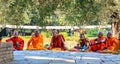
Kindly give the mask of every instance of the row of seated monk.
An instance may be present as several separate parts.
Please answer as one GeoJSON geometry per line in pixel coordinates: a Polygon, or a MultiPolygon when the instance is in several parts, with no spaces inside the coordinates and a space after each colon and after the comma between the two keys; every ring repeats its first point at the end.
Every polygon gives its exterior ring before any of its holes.
{"type": "MultiPolygon", "coordinates": [[[[96,39],[90,40],[87,38],[86,38],[84,34],[80,34],[80,38],[78,44],[75,46],[74,47],[72,50],[68,50],[71,51],[82,51],[80,50],[85,51],[94,51],[99,52],[104,50],[108,50],[111,51],[115,50],[116,47],[119,41],[117,38],[113,37],[111,32],[108,32],[106,38],[101,31],[100,33],[99,31],[98,36],[96,39]]],[[[44,50],[43,35],[38,31],[40,30],[35,30],[34,33],[28,42],[27,46],[27,50],[44,50]]],[[[50,44],[47,49],[50,50],[54,49],[55,48],[60,48],[62,50],[67,50],[65,43],[65,39],[64,39],[63,35],[59,34],[59,31],[57,30],[52,30],[52,32],[53,36],[52,36],[50,44]]],[[[6,40],[6,42],[12,42],[13,44],[13,50],[23,50],[24,46],[24,40],[20,37],[19,36],[17,31],[14,32],[12,37],[6,40]]]]}

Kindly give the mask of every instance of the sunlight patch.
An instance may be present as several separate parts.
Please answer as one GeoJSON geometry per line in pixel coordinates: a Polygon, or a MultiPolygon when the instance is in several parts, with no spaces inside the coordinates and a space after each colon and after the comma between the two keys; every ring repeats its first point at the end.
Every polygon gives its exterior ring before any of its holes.
{"type": "Polygon", "coordinates": [[[45,57],[33,56],[25,56],[25,58],[36,59],[49,59],[47,60],[51,59],[55,59],[53,58],[45,57]]]}
{"type": "Polygon", "coordinates": [[[101,58],[89,57],[75,57],[78,59],[84,59],[87,60],[85,59],[92,60],[99,60],[101,58]]]}

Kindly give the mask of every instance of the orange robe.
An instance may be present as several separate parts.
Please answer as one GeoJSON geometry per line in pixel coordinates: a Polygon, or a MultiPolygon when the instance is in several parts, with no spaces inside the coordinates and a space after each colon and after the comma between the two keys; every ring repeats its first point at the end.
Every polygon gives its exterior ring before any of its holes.
{"type": "Polygon", "coordinates": [[[106,48],[109,50],[113,51],[115,49],[118,42],[118,39],[114,37],[110,38],[107,38],[106,41],[106,48]]]}
{"type": "Polygon", "coordinates": [[[64,42],[62,42],[66,40],[64,39],[63,35],[57,35],[59,36],[54,37],[56,36],[53,36],[51,42],[52,40],[52,45],[50,47],[51,49],[56,48],[61,48],[61,50],[65,50],[66,49],[64,45],[64,42]]]}
{"type": "Polygon", "coordinates": [[[94,40],[91,40],[91,42],[90,47],[91,51],[100,51],[104,50],[105,46],[105,42],[106,38],[104,37],[100,37],[102,38],[98,38],[94,40]],[[100,43],[95,43],[98,42],[100,43]],[[103,40],[104,40],[104,41],[103,42],[103,40]]]}
{"type": "Polygon", "coordinates": [[[18,37],[13,37],[8,39],[7,38],[6,42],[13,42],[13,46],[15,50],[23,50],[24,44],[24,40],[22,38],[18,37]]]}
{"type": "Polygon", "coordinates": [[[38,37],[34,36],[33,35],[29,41],[28,40],[28,45],[27,50],[43,50],[44,48],[43,40],[43,36],[40,34],[38,37]]]}

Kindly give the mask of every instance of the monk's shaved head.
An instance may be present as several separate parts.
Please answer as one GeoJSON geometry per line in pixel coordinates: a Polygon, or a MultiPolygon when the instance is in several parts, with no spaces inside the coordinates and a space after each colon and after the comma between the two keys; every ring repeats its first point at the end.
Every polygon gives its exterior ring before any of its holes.
{"type": "Polygon", "coordinates": [[[98,37],[102,37],[103,35],[102,31],[101,33],[100,31],[98,34],[98,37]]]}
{"type": "Polygon", "coordinates": [[[37,33],[35,32],[39,33],[40,31],[37,29],[33,32],[37,33]]]}
{"type": "Polygon", "coordinates": [[[106,33],[112,35],[112,32],[111,32],[106,33]]]}
{"type": "Polygon", "coordinates": [[[52,32],[54,33],[58,33],[60,32],[56,29],[53,29],[52,32]]]}
{"type": "Polygon", "coordinates": [[[103,35],[103,33],[101,32],[99,32],[98,35],[100,34],[103,35]]]}
{"type": "Polygon", "coordinates": [[[111,38],[112,36],[112,32],[108,32],[107,35],[108,38],[111,38]]]}
{"type": "Polygon", "coordinates": [[[16,30],[13,34],[14,37],[18,37],[19,34],[16,30]]]}
{"type": "Polygon", "coordinates": [[[56,29],[53,29],[52,32],[53,36],[57,36],[59,33],[60,32],[56,29]]]}
{"type": "Polygon", "coordinates": [[[85,37],[85,35],[84,34],[80,34],[80,39],[84,39],[85,37]]]}
{"type": "Polygon", "coordinates": [[[84,34],[80,34],[80,37],[84,36],[84,34]]]}
{"type": "Polygon", "coordinates": [[[34,35],[36,36],[39,36],[40,31],[37,29],[34,31],[34,35]]]}

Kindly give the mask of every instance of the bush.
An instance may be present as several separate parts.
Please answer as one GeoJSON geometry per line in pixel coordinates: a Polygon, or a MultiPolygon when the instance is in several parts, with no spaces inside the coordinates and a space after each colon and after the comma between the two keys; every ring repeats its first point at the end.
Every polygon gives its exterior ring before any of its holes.
{"type": "Polygon", "coordinates": [[[108,31],[109,30],[103,29],[91,29],[86,31],[86,36],[89,37],[97,37],[98,33],[99,32],[103,32],[104,35],[106,36],[106,35],[108,31]]]}
{"type": "Polygon", "coordinates": [[[49,31],[45,31],[47,32],[42,32],[42,35],[47,38],[51,37],[51,32],[49,31]]]}
{"type": "Polygon", "coordinates": [[[64,37],[68,37],[68,33],[66,32],[60,32],[60,35],[61,33],[64,37]]]}

